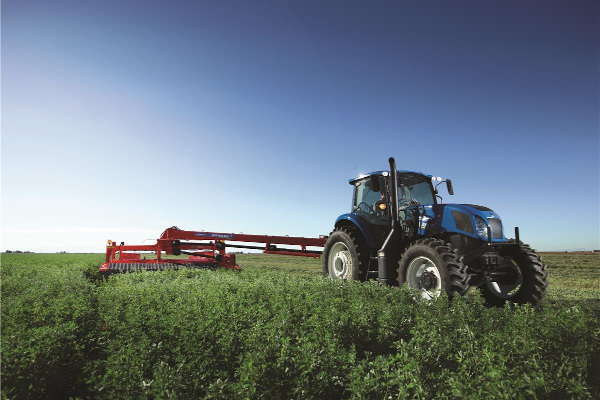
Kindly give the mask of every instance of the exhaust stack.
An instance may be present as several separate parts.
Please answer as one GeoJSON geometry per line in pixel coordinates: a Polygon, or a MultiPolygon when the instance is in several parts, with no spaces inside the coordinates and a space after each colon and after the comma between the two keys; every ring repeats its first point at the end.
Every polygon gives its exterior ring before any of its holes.
{"type": "Polygon", "coordinates": [[[397,172],[395,158],[389,158],[390,170],[390,192],[391,210],[391,229],[381,249],[377,251],[378,257],[378,281],[383,284],[388,285],[397,285],[397,276],[396,267],[398,242],[401,237],[401,227],[399,221],[397,172]]]}

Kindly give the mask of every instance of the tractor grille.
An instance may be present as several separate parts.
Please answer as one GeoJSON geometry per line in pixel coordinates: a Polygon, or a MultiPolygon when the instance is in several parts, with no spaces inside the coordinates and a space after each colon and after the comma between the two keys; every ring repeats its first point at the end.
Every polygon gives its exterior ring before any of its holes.
{"type": "Polygon", "coordinates": [[[488,222],[492,233],[492,237],[495,239],[501,239],[502,237],[502,224],[499,218],[488,218],[488,222]]]}
{"type": "Polygon", "coordinates": [[[452,214],[454,218],[456,226],[459,229],[470,233],[474,233],[473,225],[470,218],[465,214],[461,212],[454,210],[453,209],[452,214]]]}

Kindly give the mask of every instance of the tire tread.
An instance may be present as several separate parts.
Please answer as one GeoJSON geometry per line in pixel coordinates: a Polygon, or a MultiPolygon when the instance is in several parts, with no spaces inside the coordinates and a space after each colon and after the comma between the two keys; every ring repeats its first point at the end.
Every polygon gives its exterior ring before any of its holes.
{"type": "MultiPolygon", "coordinates": [[[[449,292],[449,296],[458,295],[464,295],[470,290],[470,278],[468,274],[467,267],[463,261],[463,257],[459,255],[457,249],[453,249],[451,244],[435,238],[423,238],[417,240],[405,249],[403,255],[412,248],[419,246],[424,246],[428,247],[436,252],[446,265],[450,285],[449,292]]],[[[399,282],[402,283],[400,275],[403,273],[400,266],[398,269],[399,282]]]]}

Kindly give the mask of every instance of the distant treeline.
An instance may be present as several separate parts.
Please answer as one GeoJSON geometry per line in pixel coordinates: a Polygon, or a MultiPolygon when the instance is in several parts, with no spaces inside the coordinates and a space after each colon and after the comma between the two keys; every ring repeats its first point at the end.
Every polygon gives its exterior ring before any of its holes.
{"type": "MultiPolygon", "coordinates": [[[[34,254],[37,252],[30,251],[26,251],[16,250],[14,251],[10,250],[6,250],[5,253],[8,254],[34,254]]],[[[55,254],[70,254],[66,251],[57,251],[59,252],[55,252],[55,254]]]]}

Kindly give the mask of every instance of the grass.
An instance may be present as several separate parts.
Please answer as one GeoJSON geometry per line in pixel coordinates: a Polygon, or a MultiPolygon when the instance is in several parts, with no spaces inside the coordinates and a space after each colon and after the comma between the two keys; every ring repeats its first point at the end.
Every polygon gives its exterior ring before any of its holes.
{"type": "Polygon", "coordinates": [[[550,287],[549,285],[548,299],[552,301],[576,300],[581,301],[600,301],[600,254],[596,253],[579,254],[557,253],[541,254],[544,261],[548,266],[550,287]]]}
{"type": "Polygon", "coordinates": [[[317,277],[322,276],[322,260],[309,257],[286,256],[263,254],[240,254],[235,256],[237,263],[244,269],[256,269],[273,271],[305,277],[317,277]]]}
{"type": "Polygon", "coordinates": [[[600,398],[600,321],[599,254],[543,254],[550,276],[551,287],[544,305],[536,310],[529,307],[486,309],[475,294],[449,302],[444,298],[432,305],[415,304],[407,291],[381,287],[377,283],[335,282],[322,278],[321,260],[311,258],[254,254],[236,255],[243,271],[178,271],[126,274],[112,277],[107,283],[99,281],[97,269],[104,255],[24,254],[2,254],[2,397],[9,398],[328,398],[600,398]]]}

